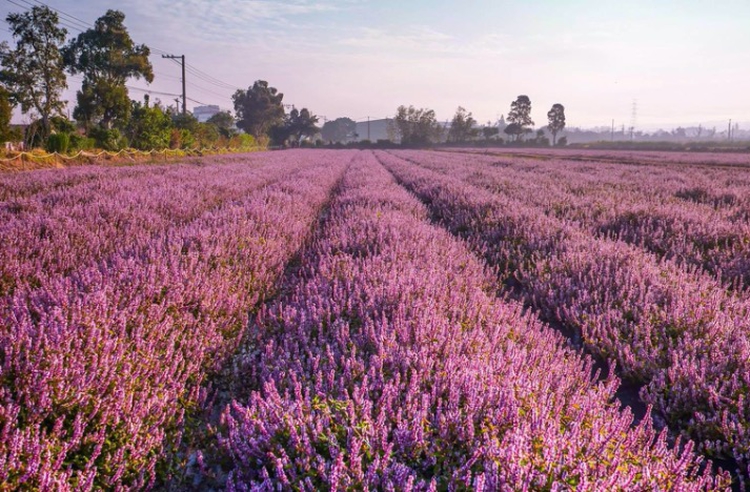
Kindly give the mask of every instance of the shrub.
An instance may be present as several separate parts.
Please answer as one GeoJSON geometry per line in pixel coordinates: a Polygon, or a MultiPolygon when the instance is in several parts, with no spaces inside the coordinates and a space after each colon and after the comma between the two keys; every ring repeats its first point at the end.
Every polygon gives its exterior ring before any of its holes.
{"type": "Polygon", "coordinates": [[[70,143],[70,135],[66,133],[53,133],[55,134],[50,134],[47,140],[46,150],[50,152],[67,153],[70,143]]]}
{"type": "Polygon", "coordinates": [[[102,149],[110,151],[116,151],[126,147],[127,145],[118,129],[112,129],[108,130],[100,127],[93,127],[89,133],[89,137],[93,138],[95,142],[95,146],[102,149]]]}
{"type": "MultiPolygon", "coordinates": [[[[230,146],[241,149],[250,149],[258,146],[255,139],[252,135],[246,133],[242,133],[235,136],[231,138],[230,142],[230,146]]],[[[267,144],[267,138],[266,140],[266,146],[267,144]]]]}
{"type": "Polygon", "coordinates": [[[70,141],[69,145],[68,150],[72,152],[77,152],[81,150],[93,150],[96,146],[96,141],[92,138],[90,138],[74,133],[70,135],[70,141]]]}

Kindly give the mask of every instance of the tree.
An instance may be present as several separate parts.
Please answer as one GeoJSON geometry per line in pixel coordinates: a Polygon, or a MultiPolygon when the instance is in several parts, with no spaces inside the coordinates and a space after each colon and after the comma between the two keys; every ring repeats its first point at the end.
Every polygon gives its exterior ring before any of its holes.
{"type": "Polygon", "coordinates": [[[278,92],[276,88],[270,87],[266,81],[258,80],[247,91],[239,90],[232,96],[236,115],[238,119],[237,126],[241,129],[257,138],[268,134],[270,129],[283,123],[285,111],[282,104],[283,94],[278,92]]]}
{"type": "Polygon", "coordinates": [[[158,105],[149,106],[147,98],[144,103],[132,101],[131,117],[127,125],[126,134],[130,141],[130,146],[137,149],[148,150],[169,148],[170,144],[173,126],[172,120],[169,115],[158,105]]]}
{"type": "Polygon", "coordinates": [[[274,143],[278,145],[287,145],[291,140],[291,144],[299,146],[305,138],[314,136],[320,130],[316,125],[318,118],[314,115],[306,108],[299,110],[295,108],[287,115],[283,119],[280,123],[272,127],[269,131],[269,135],[274,143]]]}
{"type": "Polygon", "coordinates": [[[515,141],[519,141],[520,139],[521,135],[532,133],[532,128],[526,128],[517,123],[510,123],[503,130],[507,135],[512,136],[515,141]]]}
{"type": "Polygon", "coordinates": [[[0,49],[0,64],[4,68],[0,72],[0,80],[8,90],[11,104],[19,104],[23,113],[34,111],[39,114],[41,139],[43,143],[51,132],[50,117],[62,113],[65,103],[61,98],[62,92],[67,86],[61,49],[67,33],[65,29],[58,26],[59,21],[58,14],[45,6],[34,6],[24,13],[11,13],[6,18],[12,35],[16,40],[16,49],[10,50],[5,42],[0,49]]]}
{"type": "Polygon", "coordinates": [[[236,134],[235,125],[235,120],[231,114],[227,111],[222,111],[209,118],[206,123],[215,127],[219,135],[225,138],[230,138],[236,134]]]}
{"type": "Polygon", "coordinates": [[[536,135],[534,142],[537,145],[547,147],[550,145],[549,138],[544,134],[544,130],[541,128],[537,130],[536,135]]]}
{"type": "Polygon", "coordinates": [[[149,83],[153,81],[153,68],[149,61],[150,49],[145,45],[135,45],[124,25],[125,15],[120,11],[108,10],[105,15],[96,20],[94,28],[87,30],[71,41],[63,50],[63,56],[71,74],[83,74],[82,88],[77,93],[77,106],[74,111],[74,118],[88,126],[97,123],[104,129],[111,129],[116,122],[127,121],[132,107],[126,85],[127,79],[143,77],[149,83]]]}
{"type": "Polygon", "coordinates": [[[448,133],[448,142],[460,143],[469,141],[476,136],[477,130],[473,127],[476,125],[476,121],[473,117],[471,112],[467,113],[465,109],[459,106],[452,120],[450,129],[448,133]]]}
{"type": "Polygon", "coordinates": [[[552,142],[552,146],[556,145],[556,140],[557,134],[565,128],[565,119],[564,108],[563,104],[555,103],[547,114],[548,120],[548,128],[553,137],[552,142]]]}
{"type": "Polygon", "coordinates": [[[190,113],[184,113],[186,114],[180,112],[171,114],[172,124],[174,128],[187,130],[193,133],[198,129],[199,122],[195,116],[190,113]]]}
{"type": "Polygon", "coordinates": [[[194,133],[194,136],[197,142],[196,143],[201,147],[206,147],[215,145],[223,135],[220,132],[216,125],[207,122],[205,123],[199,123],[194,133]]]}
{"type": "Polygon", "coordinates": [[[437,121],[434,110],[430,110],[422,108],[417,109],[412,106],[406,107],[402,105],[397,108],[397,113],[393,121],[393,126],[394,132],[400,140],[402,145],[428,145],[440,141],[443,133],[443,129],[437,121]]]}
{"type": "Polygon", "coordinates": [[[345,117],[341,117],[334,120],[325,122],[321,130],[321,136],[323,140],[333,142],[345,142],[357,138],[356,129],[356,122],[349,118],[345,117]]]}
{"type": "Polygon", "coordinates": [[[318,121],[318,117],[312,114],[307,108],[304,108],[299,111],[295,109],[292,110],[288,118],[288,122],[290,134],[298,144],[307,137],[312,137],[321,130],[315,125],[318,121]]]}
{"type": "Polygon", "coordinates": [[[520,140],[521,135],[531,132],[525,127],[533,126],[534,123],[530,116],[531,110],[531,102],[528,96],[524,95],[519,95],[515,101],[511,105],[511,110],[508,114],[507,121],[510,123],[504,132],[510,135],[514,135],[516,140],[520,140]],[[515,124],[511,132],[507,129],[515,124]]]}
{"type": "Polygon", "coordinates": [[[482,127],[481,131],[483,136],[486,141],[488,141],[493,137],[499,135],[500,131],[499,127],[493,125],[489,120],[486,125],[487,126],[482,127]]]}

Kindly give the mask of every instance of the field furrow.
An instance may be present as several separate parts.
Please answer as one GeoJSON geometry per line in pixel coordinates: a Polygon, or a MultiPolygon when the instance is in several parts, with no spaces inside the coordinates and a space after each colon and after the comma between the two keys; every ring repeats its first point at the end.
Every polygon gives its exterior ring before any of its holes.
{"type": "MultiPolygon", "coordinates": [[[[130,228],[111,225],[106,261],[90,261],[73,269],[44,276],[42,284],[27,283],[3,294],[0,306],[0,437],[0,481],[12,488],[54,490],[73,488],[144,488],[165,477],[168,462],[177,446],[188,414],[205,398],[201,383],[233,353],[248,321],[248,312],[273,293],[286,265],[308,238],[319,214],[351,158],[352,153],[291,154],[276,183],[261,186],[267,178],[238,170],[228,198],[201,208],[201,193],[193,193],[195,217],[180,225],[180,213],[174,213],[172,226],[168,209],[151,225],[148,211],[130,228]],[[118,239],[139,248],[118,248],[118,239]]],[[[102,217],[99,199],[106,202],[106,197],[81,203],[81,230],[96,236],[102,217]]],[[[149,176],[146,172],[131,193],[140,193],[144,204],[165,203],[168,187],[151,201],[149,176]]],[[[71,254],[66,235],[60,230],[44,247],[51,252],[71,254]]],[[[215,166],[216,182],[220,183],[224,166],[215,166]]],[[[175,183],[175,189],[186,189],[186,183],[175,183]]],[[[28,217],[30,224],[43,219],[28,217]]],[[[84,244],[73,246],[84,252],[84,244]]],[[[19,262],[36,260],[23,257],[19,262]]]]}
{"type": "MultiPolygon", "coordinates": [[[[578,334],[586,347],[601,358],[616,360],[621,374],[644,385],[641,395],[674,430],[698,440],[703,451],[710,456],[734,458],[746,469],[748,463],[750,443],[750,408],[745,397],[750,379],[747,302],[725,290],[724,286],[708,276],[686,270],[670,261],[659,261],[652,255],[620,241],[595,237],[576,226],[545,214],[540,209],[504,195],[494,194],[459,179],[427,169],[385,152],[377,155],[397,179],[429,205],[432,215],[453,232],[465,238],[494,265],[498,267],[502,278],[517,286],[528,302],[537,307],[544,316],[561,324],[578,334]]],[[[430,156],[425,153],[421,159],[429,162],[430,156]]]]}
{"type": "MultiPolygon", "coordinates": [[[[750,285],[750,227],[747,221],[749,208],[743,199],[750,196],[750,186],[742,185],[743,179],[750,180],[750,172],[736,169],[730,171],[712,170],[711,175],[682,169],[605,164],[600,167],[565,161],[537,162],[502,160],[492,157],[451,153],[433,153],[423,165],[542,209],[546,214],[580,225],[597,236],[609,236],[639,246],[656,255],[690,266],[704,269],[722,280],[745,287],[750,285]],[[732,192],[709,190],[707,179],[716,187],[723,183],[732,183],[732,192]]],[[[410,154],[400,154],[409,159],[410,154]]]]}
{"type": "Polygon", "coordinates": [[[273,489],[326,490],[555,490],[573,488],[580,490],[701,490],[725,487],[726,475],[712,478],[688,446],[670,449],[647,420],[632,428],[632,414],[612,401],[618,382],[612,378],[599,382],[592,373],[592,361],[578,354],[554,331],[523,311],[522,305],[496,297],[494,276],[464,243],[429,222],[428,210],[395,182],[370,154],[361,154],[342,182],[318,235],[302,257],[303,268],[287,277],[287,293],[262,310],[234,360],[235,400],[224,410],[218,439],[231,464],[227,490],[273,489]]]}

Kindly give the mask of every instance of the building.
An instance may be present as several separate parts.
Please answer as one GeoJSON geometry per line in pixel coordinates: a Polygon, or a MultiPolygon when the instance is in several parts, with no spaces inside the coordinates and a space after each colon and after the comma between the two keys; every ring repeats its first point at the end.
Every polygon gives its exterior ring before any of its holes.
{"type": "Polygon", "coordinates": [[[206,106],[198,106],[193,109],[193,115],[199,122],[203,123],[209,120],[213,116],[217,114],[221,111],[218,105],[208,105],[206,106]]]}

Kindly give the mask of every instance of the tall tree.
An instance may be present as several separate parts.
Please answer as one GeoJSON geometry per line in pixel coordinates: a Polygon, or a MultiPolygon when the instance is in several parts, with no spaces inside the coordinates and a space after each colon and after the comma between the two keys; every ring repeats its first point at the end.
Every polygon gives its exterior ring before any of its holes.
{"type": "Polygon", "coordinates": [[[448,142],[460,143],[469,141],[476,136],[477,130],[473,127],[477,124],[471,112],[467,113],[463,107],[459,106],[451,122],[451,126],[448,135],[448,142]]]}
{"type": "Polygon", "coordinates": [[[407,107],[402,105],[397,108],[397,113],[393,121],[394,129],[397,137],[399,137],[402,145],[430,145],[428,144],[439,142],[443,134],[443,129],[437,121],[434,110],[426,109],[422,108],[418,109],[412,106],[407,107]]]}
{"type": "Polygon", "coordinates": [[[272,127],[282,124],[284,119],[283,94],[278,92],[276,88],[270,87],[266,81],[258,80],[247,91],[241,90],[236,91],[232,97],[236,114],[238,119],[237,126],[241,129],[257,138],[266,135],[272,127]]]}
{"type": "Polygon", "coordinates": [[[34,112],[39,116],[42,142],[51,132],[50,117],[62,113],[65,103],[61,98],[62,92],[67,86],[61,49],[66,37],[67,31],[59,26],[58,14],[45,6],[34,6],[24,13],[11,13],[6,18],[12,35],[16,42],[16,48],[11,51],[5,42],[0,49],[0,64],[3,68],[0,72],[0,80],[10,93],[10,103],[19,104],[23,113],[34,112]]]}
{"type": "Polygon", "coordinates": [[[230,138],[236,134],[235,123],[234,117],[227,111],[222,111],[217,113],[207,120],[207,123],[214,126],[222,137],[230,138]]]}
{"type": "Polygon", "coordinates": [[[153,81],[153,69],[149,60],[150,50],[146,45],[136,45],[133,41],[124,25],[125,15],[118,10],[108,10],[103,16],[96,20],[95,27],[82,33],[63,49],[64,58],[71,74],[83,74],[82,88],[77,94],[77,106],[74,112],[74,117],[88,126],[97,123],[103,128],[110,129],[117,122],[127,121],[132,108],[126,85],[127,79],[143,77],[149,83],[153,81]]]}
{"type": "Polygon", "coordinates": [[[344,117],[325,122],[321,130],[321,136],[325,141],[336,142],[345,142],[357,138],[356,129],[356,122],[349,118],[344,117]]]}
{"type": "Polygon", "coordinates": [[[315,125],[318,121],[318,117],[314,115],[306,108],[298,111],[295,107],[290,113],[288,118],[289,132],[298,144],[306,137],[312,137],[321,130],[315,125]]]}
{"type": "Polygon", "coordinates": [[[565,120],[564,105],[557,103],[552,106],[551,110],[547,112],[548,122],[548,128],[553,137],[553,146],[556,145],[556,137],[558,133],[564,129],[566,124],[565,120]]]}
{"type": "Polygon", "coordinates": [[[529,127],[534,125],[534,121],[531,118],[531,102],[528,96],[524,95],[519,95],[516,100],[511,103],[511,110],[508,114],[507,120],[509,124],[504,131],[509,134],[514,135],[517,141],[523,134],[531,132],[530,131],[529,127]],[[507,129],[511,128],[512,132],[507,129]]]}

